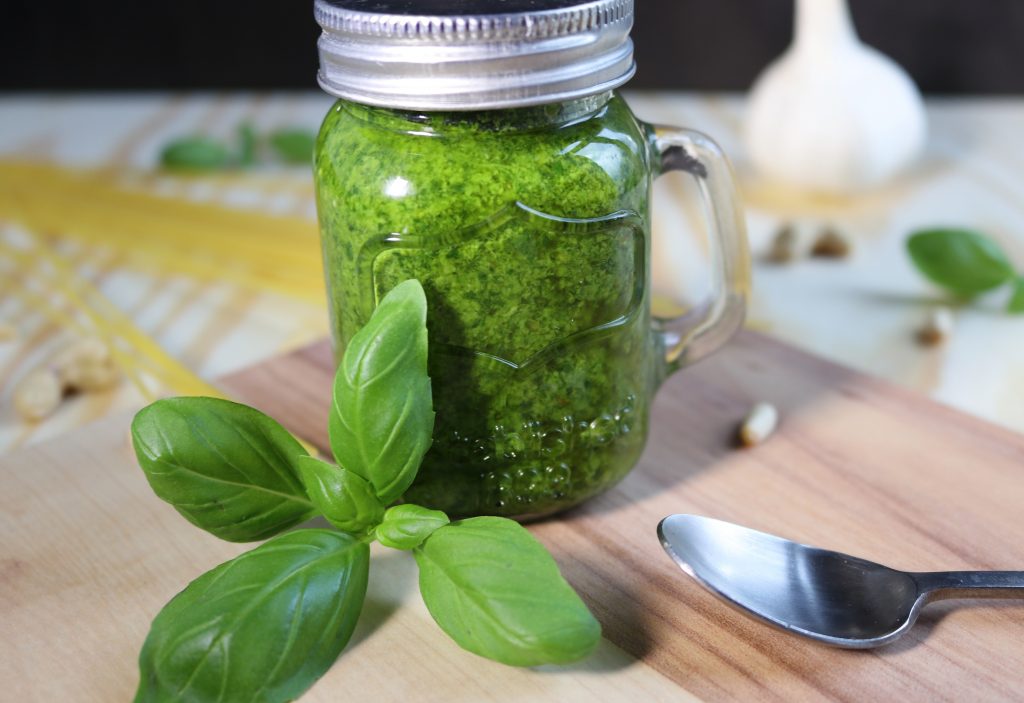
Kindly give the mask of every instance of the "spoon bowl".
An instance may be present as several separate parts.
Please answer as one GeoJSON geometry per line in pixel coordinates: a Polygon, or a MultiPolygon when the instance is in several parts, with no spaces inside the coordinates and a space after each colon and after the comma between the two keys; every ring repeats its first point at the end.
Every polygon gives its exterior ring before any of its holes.
{"type": "Polygon", "coordinates": [[[906,633],[916,620],[921,608],[931,600],[947,597],[1024,597],[1024,572],[904,572],[846,554],[812,547],[723,521],[692,515],[673,515],[660,522],[657,532],[664,548],[680,567],[711,591],[755,617],[792,632],[839,647],[868,648],[886,645],[906,633]]]}

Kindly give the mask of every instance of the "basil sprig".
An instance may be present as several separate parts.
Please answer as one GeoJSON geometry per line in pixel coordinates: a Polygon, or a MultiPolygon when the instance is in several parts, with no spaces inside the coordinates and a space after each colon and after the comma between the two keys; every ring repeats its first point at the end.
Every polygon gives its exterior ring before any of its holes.
{"type": "Polygon", "coordinates": [[[164,167],[172,169],[183,170],[204,171],[219,170],[229,167],[233,162],[233,155],[229,147],[221,142],[208,137],[196,136],[178,139],[165,146],[161,153],[161,162],[164,167]]]}
{"type": "Polygon", "coordinates": [[[1016,278],[1014,285],[1014,291],[1008,304],[1007,310],[1012,313],[1020,314],[1024,312],[1024,274],[1016,278]]]}
{"type": "Polygon", "coordinates": [[[431,616],[463,649],[514,666],[568,663],[589,655],[600,639],[600,625],[564,578],[550,554],[519,523],[495,516],[451,522],[443,512],[405,503],[384,510],[410,486],[430,442],[434,419],[427,368],[426,300],[421,286],[414,280],[400,284],[383,299],[368,323],[350,342],[337,374],[329,430],[337,466],[312,457],[274,420],[245,405],[206,398],[173,398],[158,401],[139,412],[131,428],[139,462],[155,492],[194,524],[222,538],[237,541],[265,540],[318,513],[339,530],[301,529],[278,536],[201,576],[165,606],[153,623],[141,653],[137,702],[190,701],[290,701],[303,693],[330,667],[350,638],[364,600],[369,564],[369,543],[375,539],[388,548],[412,551],[420,570],[420,589],[431,616]]]}
{"type": "Polygon", "coordinates": [[[945,228],[918,231],[910,236],[907,242],[908,253],[916,266],[926,278],[965,300],[1010,284],[1014,284],[1014,290],[1006,310],[1012,313],[1024,313],[1024,275],[1017,273],[1006,254],[995,241],[984,235],[970,230],[945,228]]]}
{"type": "Polygon", "coordinates": [[[242,167],[247,168],[252,166],[256,163],[258,146],[258,137],[254,127],[251,122],[244,122],[238,126],[237,132],[239,145],[238,148],[238,164],[242,167]]]}

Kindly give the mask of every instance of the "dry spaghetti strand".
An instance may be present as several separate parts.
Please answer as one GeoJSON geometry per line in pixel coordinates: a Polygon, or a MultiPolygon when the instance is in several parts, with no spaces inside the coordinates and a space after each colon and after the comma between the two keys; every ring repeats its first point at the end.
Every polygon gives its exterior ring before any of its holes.
{"type": "Polygon", "coordinates": [[[88,245],[113,249],[117,255],[132,264],[165,274],[178,274],[204,281],[224,281],[257,292],[271,291],[323,307],[325,299],[319,244],[315,223],[302,217],[269,215],[129,189],[115,181],[106,172],[75,170],[50,164],[0,161],[0,219],[10,220],[33,232],[53,232],[88,245]]]}
{"type": "Polygon", "coordinates": [[[182,394],[224,397],[219,390],[199,377],[165,352],[156,342],[138,328],[94,286],[82,277],[56,252],[44,246],[23,249],[14,246],[0,238],[0,254],[15,263],[26,280],[30,274],[33,284],[44,286],[48,292],[54,292],[74,310],[80,311],[90,323],[84,326],[75,317],[50,301],[46,295],[35,292],[27,285],[15,287],[15,295],[27,306],[59,326],[72,329],[79,333],[92,333],[105,342],[116,362],[145,397],[152,398],[153,394],[141,379],[140,372],[148,372],[169,390],[182,394]]]}

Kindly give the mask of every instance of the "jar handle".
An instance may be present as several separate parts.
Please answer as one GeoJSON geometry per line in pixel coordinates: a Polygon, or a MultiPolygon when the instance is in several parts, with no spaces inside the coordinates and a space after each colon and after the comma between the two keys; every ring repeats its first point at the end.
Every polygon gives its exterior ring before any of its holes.
{"type": "Polygon", "coordinates": [[[744,220],[731,168],[724,154],[714,141],[700,132],[685,129],[651,125],[655,162],[659,176],[674,171],[683,171],[692,175],[697,181],[706,216],[714,269],[712,276],[712,290],[709,298],[678,318],[655,318],[655,325],[662,338],[665,351],[666,374],[704,358],[721,347],[743,325],[750,286],[750,262],[744,220]]]}

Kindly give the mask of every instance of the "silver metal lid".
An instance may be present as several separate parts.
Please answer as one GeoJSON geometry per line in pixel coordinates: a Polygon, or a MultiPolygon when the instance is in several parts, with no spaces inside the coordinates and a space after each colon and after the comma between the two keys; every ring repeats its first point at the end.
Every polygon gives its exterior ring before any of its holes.
{"type": "Polygon", "coordinates": [[[622,85],[634,75],[633,45],[629,35],[633,22],[634,0],[343,0],[315,0],[315,18],[323,31],[318,43],[320,59],[319,84],[328,93],[365,104],[430,111],[495,109],[559,102],[604,92],[622,85]]]}

